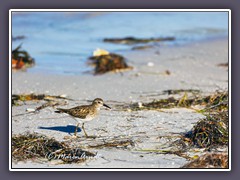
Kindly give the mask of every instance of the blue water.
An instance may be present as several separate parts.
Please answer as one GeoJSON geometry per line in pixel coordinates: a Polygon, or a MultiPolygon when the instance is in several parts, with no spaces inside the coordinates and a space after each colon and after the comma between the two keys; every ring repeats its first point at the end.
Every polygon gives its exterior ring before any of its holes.
{"type": "MultiPolygon", "coordinates": [[[[207,40],[213,38],[227,37],[228,33],[228,12],[17,12],[13,12],[12,17],[12,36],[18,36],[23,35],[27,37],[22,40],[13,41],[12,47],[13,49],[21,43],[23,43],[22,48],[30,53],[36,62],[36,66],[27,71],[34,72],[59,74],[81,74],[92,69],[92,67],[87,66],[86,61],[88,57],[92,55],[93,50],[97,48],[102,48],[112,52],[119,53],[131,50],[132,46],[126,45],[120,45],[102,42],[103,38],[120,38],[130,36],[142,38],[157,37],[163,37],[172,36],[176,37],[176,41],[168,43],[164,42],[165,45],[180,45],[197,41],[207,40]]],[[[154,46],[161,45],[161,43],[155,43],[154,46]]]]}

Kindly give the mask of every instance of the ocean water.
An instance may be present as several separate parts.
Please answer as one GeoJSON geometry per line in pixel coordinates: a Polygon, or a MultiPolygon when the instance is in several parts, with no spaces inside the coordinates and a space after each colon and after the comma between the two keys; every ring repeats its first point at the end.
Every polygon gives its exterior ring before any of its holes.
{"type": "Polygon", "coordinates": [[[130,51],[133,46],[115,44],[103,42],[103,38],[121,38],[131,36],[138,38],[165,37],[173,36],[177,39],[172,42],[166,42],[154,43],[154,47],[163,45],[170,46],[176,46],[197,41],[207,40],[217,38],[228,37],[228,12],[12,12],[12,37],[25,35],[26,39],[18,40],[12,42],[12,50],[22,43],[22,49],[26,50],[36,60],[36,66],[28,69],[28,72],[32,72],[58,74],[82,74],[93,69],[87,65],[86,60],[96,48],[102,48],[114,53],[118,53],[130,51]]]}

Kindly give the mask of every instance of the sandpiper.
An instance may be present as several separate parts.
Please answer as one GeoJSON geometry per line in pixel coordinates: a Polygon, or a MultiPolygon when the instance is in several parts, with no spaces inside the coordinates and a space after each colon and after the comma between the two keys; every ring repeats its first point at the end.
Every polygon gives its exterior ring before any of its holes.
{"type": "Polygon", "coordinates": [[[104,106],[108,108],[109,109],[111,109],[108,105],[104,104],[103,100],[101,98],[97,98],[93,100],[92,104],[88,105],[77,106],[72,108],[68,109],[57,108],[58,111],[54,111],[57,113],[65,113],[69,115],[75,119],[78,123],[77,123],[74,135],[75,137],[77,134],[77,130],[80,123],[78,122],[81,121],[82,121],[82,130],[83,130],[86,137],[88,137],[88,136],[84,128],[84,122],[90,121],[96,117],[97,116],[100,109],[100,107],[104,106]]]}

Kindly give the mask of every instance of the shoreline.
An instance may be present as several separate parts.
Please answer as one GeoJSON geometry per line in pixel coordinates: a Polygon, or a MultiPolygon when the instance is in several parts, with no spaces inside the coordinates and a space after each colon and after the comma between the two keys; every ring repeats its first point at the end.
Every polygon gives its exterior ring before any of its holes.
{"type": "MultiPolygon", "coordinates": [[[[168,49],[185,48],[184,47],[188,48],[194,45],[198,44],[202,44],[215,43],[228,40],[228,37],[224,36],[219,36],[221,37],[214,37],[206,39],[189,42],[181,44],[173,44],[167,45],[163,43],[164,44],[159,44],[158,46],[154,46],[150,48],[139,50],[133,50],[129,45],[129,49],[128,50],[124,50],[116,51],[116,53],[124,56],[129,54],[136,53],[146,53],[147,51],[151,51],[155,50],[157,51],[161,50],[168,49]]],[[[84,72],[75,73],[75,74],[63,72],[61,73],[57,73],[41,72],[34,70],[31,69],[36,67],[33,66],[32,68],[28,68],[22,71],[21,70],[13,71],[13,73],[21,73],[21,72],[25,73],[42,75],[45,74],[51,75],[68,76],[79,76],[92,75],[92,71],[94,70],[87,70],[84,72]]],[[[92,69],[94,68],[89,65],[88,66],[86,61],[84,69],[92,69]]],[[[37,64],[34,66],[38,66],[37,64]]],[[[86,60],[87,62],[87,57],[86,60]]]]}
{"type": "Polygon", "coordinates": [[[144,51],[134,51],[124,54],[127,60],[129,65],[133,66],[133,70],[127,71],[120,73],[112,73],[112,72],[101,75],[95,75],[90,74],[82,75],[66,75],[19,72],[12,73],[12,94],[33,93],[45,93],[53,95],[65,94],[71,98],[83,99],[94,99],[95,96],[103,97],[105,99],[110,95],[110,100],[113,92],[123,94],[123,92],[119,89],[125,90],[125,94],[129,94],[129,98],[119,99],[126,100],[131,100],[130,96],[134,96],[133,92],[160,92],[164,90],[171,89],[198,89],[202,90],[204,92],[212,92],[218,89],[226,89],[228,86],[228,73],[226,68],[216,66],[220,63],[224,63],[228,61],[228,42],[225,40],[219,40],[217,41],[197,44],[193,44],[190,46],[182,46],[174,48],[165,48],[151,49],[144,51]],[[117,89],[112,92],[111,86],[115,87],[117,89]],[[165,74],[166,70],[170,71],[170,75],[165,74]],[[154,66],[148,66],[148,63],[152,63],[154,66]],[[78,92],[79,90],[83,90],[80,95],[78,92]],[[160,54],[156,54],[159,50],[160,54]]]}

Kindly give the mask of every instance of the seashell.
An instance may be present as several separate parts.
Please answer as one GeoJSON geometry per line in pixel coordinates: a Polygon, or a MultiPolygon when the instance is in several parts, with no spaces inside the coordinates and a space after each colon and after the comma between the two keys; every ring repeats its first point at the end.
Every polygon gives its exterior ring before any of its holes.
{"type": "Polygon", "coordinates": [[[32,108],[27,108],[26,111],[29,112],[34,112],[36,110],[32,108]]]}
{"type": "Polygon", "coordinates": [[[93,52],[93,56],[95,56],[108,55],[109,53],[109,52],[103,49],[98,48],[93,52]]]}

